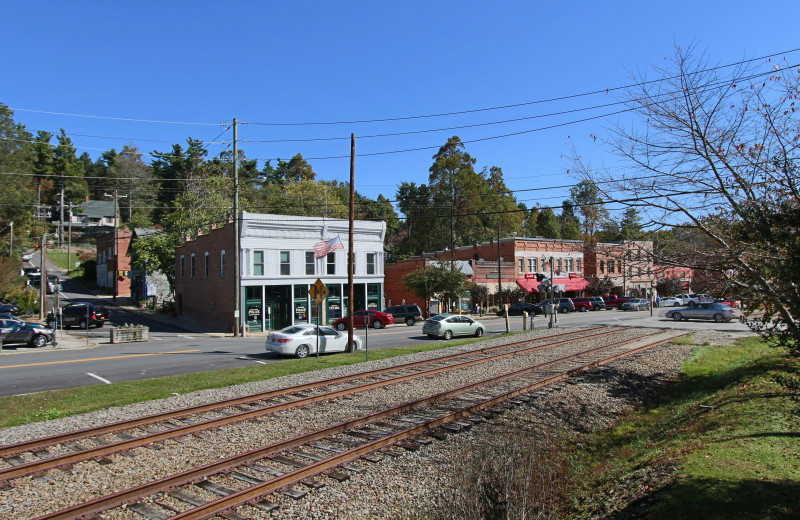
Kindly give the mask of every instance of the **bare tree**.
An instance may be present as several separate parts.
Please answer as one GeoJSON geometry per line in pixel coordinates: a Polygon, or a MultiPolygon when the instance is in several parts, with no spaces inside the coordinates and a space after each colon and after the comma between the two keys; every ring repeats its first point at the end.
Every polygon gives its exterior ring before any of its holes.
{"type": "Polygon", "coordinates": [[[797,165],[800,128],[796,106],[800,77],[797,65],[773,58],[743,61],[733,66],[711,66],[704,54],[691,47],[677,50],[666,68],[654,68],[659,77],[655,82],[640,74],[635,79],[636,85],[625,94],[624,100],[634,117],[630,129],[620,124],[611,128],[606,144],[627,165],[624,175],[592,170],[576,159],[581,178],[595,182],[605,200],[638,208],[648,227],[671,230],[662,233],[655,259],[660,264],[682,266],[709,271],[753,306],[765,309],[764,334],[800,352],[800,292],[800,242],[796,237],[800,216],[797,165]]]}

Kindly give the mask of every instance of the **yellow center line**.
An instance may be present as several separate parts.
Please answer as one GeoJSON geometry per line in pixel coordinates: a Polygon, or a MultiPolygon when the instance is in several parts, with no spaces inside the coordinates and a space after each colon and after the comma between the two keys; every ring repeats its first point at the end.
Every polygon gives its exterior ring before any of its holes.
{"type": "Polygon", "coordinates": [[[95,361],[118,359],[131,358],[136,357],[155,356],[169,354],[177,354],[193,352],[200,352],[198,348],[193,350],[187,350],[155,353],[139,354],[117,356],[81,359],[38,363],[34,363],[15,365],[0,366],[0,369],[11,368],[15,368],[50,365],[72,363],[95,361]]]}

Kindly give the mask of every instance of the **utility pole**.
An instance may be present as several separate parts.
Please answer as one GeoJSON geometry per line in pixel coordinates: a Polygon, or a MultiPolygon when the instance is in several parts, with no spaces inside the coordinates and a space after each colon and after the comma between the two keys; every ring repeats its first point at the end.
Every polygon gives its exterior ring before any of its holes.
{"type": "Polygon", "coordinates": [[[10,225],[10,239],[9,252],[9,256],[13,256],[13,227],[14,223],[12,220],[9,225],[10,225]]]}
{"type": "Polygon", "coordinates": [[[554,273],[553,265],[554,261],[553,257],[550,257],[549,261],[550,263],[550,280],[551,296],[550,300],[553,307],[553,311],[550,316],[549,328],[553,328],[554,324],[554,319],[557,325],[557,318],[555,318],[556,312],[558,312],[558,307],[555,302],[554,273]]]}
{"type": "Polygon", "coordinates": [[[65,186],[63,176],[62,176],[60,187],[59,214],[59,222],[58,239],[59,251],[63,245],[64,218],[64,194],[65,186]]]}
{"type": "Polygon", "coordinates": [[[497,263],[498,285],[498,312],[502,304],[501,295],[502,290],[501,267],[501,262],[500,231],[500,223],[498,218],[497,231],[497,263]]]}
{"type": "Polygon", "coordinates": [[[240,333],[240,291],[241,279],[240,256],[240,233],[239,212],[238,208],[239,204],[239,182],[238,159],[238,129],[237,118],[233,118],[233,219],[234,249],[234,337],[238,337],[240,333]]]}
{"type": "Polygon", "coordinates": [[[40,260],[41,264],[40,271],[40,300],[39,319],[44,320],[46,316],[45,312],[46,310],[47,288],[46,254],[45,256],[46,242],[46,234],[44,231],[41,236],[40,247],[40,260]]]}
{"type": "Polygon", "coordinates": [[[71,267],[71,238],[72,216],[72,203],[70,200],[69,207],[69,211],[68,234],[68,249],[67,254],[68,252],[67,273],[69,274],[71,267]]]}
{"type": "Polygon", "coordinates": [[[347,351],[352,352],[356,350],[353,341],[353,322],[354,300],[354,285],[353,281],[354,275],[353,271],[354,239],[354,184],[355,138],[354,133],[351,133],[350,181],[349,221],[348,240],[348,285],[349,289],[348,308],[349,321],[347,351]]]}

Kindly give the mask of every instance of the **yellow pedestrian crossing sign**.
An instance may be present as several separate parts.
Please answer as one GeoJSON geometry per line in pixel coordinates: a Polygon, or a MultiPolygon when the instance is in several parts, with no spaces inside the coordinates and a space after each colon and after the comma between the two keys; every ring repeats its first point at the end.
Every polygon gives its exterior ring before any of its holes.
{"type": "Polygon", "coordinates": [[[319,279],[311,286],[309,292],[310,296],[312,297],[317,305],[321,304],[323,300],[327,297],[328,291],[324,283],[319,279]]]}

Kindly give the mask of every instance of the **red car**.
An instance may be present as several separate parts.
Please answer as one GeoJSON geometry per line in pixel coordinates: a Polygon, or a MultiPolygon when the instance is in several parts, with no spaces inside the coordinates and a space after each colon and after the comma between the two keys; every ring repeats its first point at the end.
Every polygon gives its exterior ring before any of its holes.
{"type": "MultiPolygon", "coordinates": [[[[392,314],[384,313],[379,311],[367,310],[354,312],[353,319],[353,325],[357,328],[364,328],[368,321],[369,325],[376,329],[382,328],[389,324],[394,324],[394,319],[392,314]]],[[[348,316],[335,320],[331,325],[341,332],[348,327],[349,320],[348,316]]]]}

